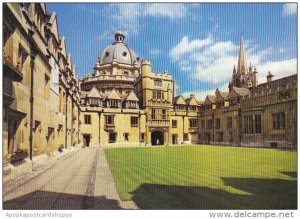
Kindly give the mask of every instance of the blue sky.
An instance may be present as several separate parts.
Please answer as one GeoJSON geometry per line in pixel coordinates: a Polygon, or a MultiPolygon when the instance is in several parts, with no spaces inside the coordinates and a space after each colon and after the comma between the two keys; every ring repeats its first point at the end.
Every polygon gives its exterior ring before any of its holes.
{"type": "Polygon", "coordinates": [[[242,32],[245,42],[247,62],[257,68],[258,74],[258,83],[266,82],[265,76],[269,70],[278,78],[297,73],[297,4],[277,4],[271,3],[241,4],[235,3],[227,4],[213,3],[191,4],[171,3],[144,3],[88,4],[47,3],[47,12],[56,11],[58,18],[58,27],[60,36],[65,35],[67,44],[67,50],[71,53],[73,62],[76,66],[77,73],[82,76],[92,71],[97,59],[105,47],[114,41],[114,33],[119,29],[126,34],[125,42],[142,58],[151,60],[154,73],[166,70],[172,74],[178,85],[177,93],[186,96],[194,92],[198,98],[203,100],[206,94],[211,93],[218,87],[225,91],[232,74],[233,65],[237,65],[239,41],[242,32]]]}

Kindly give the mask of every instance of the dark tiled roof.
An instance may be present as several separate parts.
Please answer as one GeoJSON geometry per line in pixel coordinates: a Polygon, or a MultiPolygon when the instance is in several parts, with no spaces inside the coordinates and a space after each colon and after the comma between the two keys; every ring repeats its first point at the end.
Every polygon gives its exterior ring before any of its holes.
{"type": "Polygon", "coordinates": [[[213,95],[207,95],[207,97],[213,104],[215,101],[216,97],[213,95]]]}

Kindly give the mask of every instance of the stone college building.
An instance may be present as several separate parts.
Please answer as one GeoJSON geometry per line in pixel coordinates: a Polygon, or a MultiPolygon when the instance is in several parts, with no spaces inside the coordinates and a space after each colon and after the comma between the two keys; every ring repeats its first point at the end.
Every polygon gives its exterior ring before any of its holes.
{"type": "Polygon", "coordinates": [[[125,42],[125,35],[121,32],[117,32],[113,43],[105,48],[95,65],[93,73],[80,80],[81,96],[80,107],[81,111],[80,118],[80,128],[82,139],[85,145],[149,145],[206,144],[275,147],[296,147],[297,131],[297,75],[291,76],[273,81],[271,71],[266,75],[268,83],[258,84],[256,77],[257,70],[247,66],[243,40],[241,37],[238,66],[233,68],[232,79],[229,83],[229,93],[216,89],[215,95],[207,95],[204,101],[197,100],[192,93],[189,98],[185,99],[180,95],[176,95],[176,83],[169,72],[156,73],[152,69],[151,61],[140,58],[125,42]]]}
{"type": "Polygon", "coordinates": [[[257,80],[257,69],[247,65],[243,39],[241,38],[237,67],[233,68],[228,92],[216,89],[215,95],[208,95],[203,101],[197,100],[193,94],[187,99],[176,93],[176,83],[169,72],[158,73],[154,71],[150,60],[141,58],[126,44],[125,35],[121,32],[116,32],[112,44],[107,46],[97,60],[92,73],[79,80],[71,56],[67,51],[65,38],[58,33],[56,12],[48,13],[44,4],[32,3],[3,3],[3,10],[3,135],[3,161],[8,164],[17,160],[42,156],[51,156],[73,146],[82,145],[88,146],[111,145],[128,146],[208,144],[267,147],[296,147],[297,141],[297,74],[276,80],[272,80],[272,72],[266,73],[267,82],[260,84],[257,80]]]}

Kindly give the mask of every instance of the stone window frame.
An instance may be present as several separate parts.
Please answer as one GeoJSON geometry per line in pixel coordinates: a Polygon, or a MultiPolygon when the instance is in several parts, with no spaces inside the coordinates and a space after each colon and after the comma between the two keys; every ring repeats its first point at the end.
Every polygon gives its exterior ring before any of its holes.
{"type": "Polygon", "coordinates": [[[91,119],[91,115],[84,115],[84,124],[89,125],[93,124],[92,123],[91,119]]]}
{"type": "Polygon", "coordinates": [[[182,104],[175,104],[175,109],[178,111],[185,111],[186,109],[186,105],[182,104]]]}
{"type": "Polygon", "coordinates": [[[138,116],[132,116],[131,115],[130,120],[131,127],[138,127],[138,118],[139,120],[138,116]]]}
{"type": "Polygon", "coordinates": [[[27,51],[25,49],[21,44],[22,43],[19,43],[18,50],[18,68],[21,72],[22,70],[27,58],[29,55],[27,51]]]}
{"type": "Polygon", "coordinates": [[[213,120],[212,119],[208,119],[207,121],[206,119],[206,129],[210,130],[211,128],[212,130],[213,124],[213,120]]]}
{"type": "Polygon", "coordinates": [[[162,87],[162,80],[160,79],[153,79],[153,82],[154,86],[161,87],[162,87]]]}
{"type": "Polygon", "coordinates": [[[105,125],[114,125],[114,117],[116,116],[112,115],[105,115],[105,125]]]}
{"type": "Polygon", "coordinates": [[[108,139],[109,143],[115,143],[117,140],[117,133],[115,132],[109,132],[108,135],[108,139]],[[114,137],[112,140],[111,137],[114,136],[114,137]]]}
{"type": "Polygon", "coordinates": [[[281,111],[282,112],[272,113],[272,126],[273,130],[284,130],[286,127],[286,117],[285,112],[281,111]]]}
{"type": "Polygon", "coordinates": [[[216,135],[217,138],[216,139],[217,142],[223,142],[224,140],[224,133],[222,132],[217,132],[216,135]]]}
{"type": "Polygon", "coordinates": [[[262,132],[261,114],[256,114],[258,113],[244,116],[243,121],[243,125],[244,133],[247,134],[261,134],[262,132]]]}
{"type": "Polygon", "coordinates": [[[152,93],[152,99],[157,100],[164,100],[164,91],[162,90],[153,90],[152,93]]]}
{"type": "Polygon", "coordinates": [[[231,115],[229,118],[228,116],[226,120],[227,124],[227,128],[232,128],[233,127],[233,123],[231,115]]]}
{"type": "Polygon", "coordinates": [[[221,119],[220,118],[216,118],[215,121],[215,127],[216,129],[220,129],[221,127],[221,119]]]}
{"type": "Polygon", "coordinates": [[[198,119],[189,119],[189,127],[192,128],[198,128],[198,119]]]}
{"type": "Polygon", "coordinates": [[[189,111],[194,112],[198,111],[197,110],[197,106],[191,105],[189,106],[188,107],[189,111]]]}
{"type": "Polygon", "coordinates": [[[177,120],[172,120],[172,128],[177,128],[177,120]]]}
{"type": "Polygon", "coordinates": [[[188,133],[184,133],[183,137],[184,141],[188,141],[189,140],[189,136],[188,133]]]}
{"type": "Polygon", "coordinates": [[[129,141],[129,133],[127,132],[125,133],[124,134],[124,139],[125,141],[129,141]]]}
{"type": "Polygon", "coordinates": [[[243,117],[244,133],[246,134],[253,134],[254,132],[253,115],[247,115],[243,117]]]}
{"type": "Polygon", "coordinates": [[[145,142],[145,133],[142,132],[140,135],[140,140],[141,142],[145,142]]]}
{"type": "Polygon", "coordinates": [[[90,97],[89,99],[88,97],[88,102],[90,106],[102,106],[102,102],[100,98],[90,97]]]}

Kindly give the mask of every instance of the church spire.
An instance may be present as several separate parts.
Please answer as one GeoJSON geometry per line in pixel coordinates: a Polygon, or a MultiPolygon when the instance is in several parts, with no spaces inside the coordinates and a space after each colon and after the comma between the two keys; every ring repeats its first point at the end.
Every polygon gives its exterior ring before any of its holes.
{"type": "Polygon", "coordinates": [[[243,35],[241,34],[240,44],[240,48],[238,62],[238,66],[237,70],[238,74],[242,74],[243,70],[245,74],[248,72],[246,58],[244,48],[244,44],[243,35]]]}

